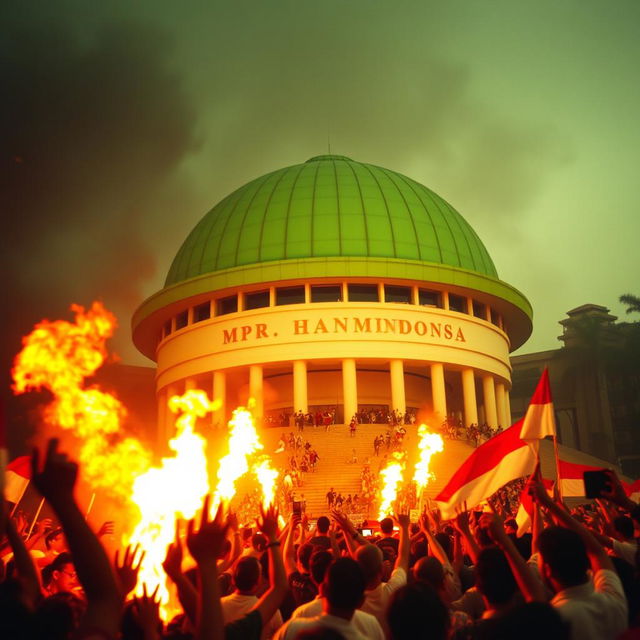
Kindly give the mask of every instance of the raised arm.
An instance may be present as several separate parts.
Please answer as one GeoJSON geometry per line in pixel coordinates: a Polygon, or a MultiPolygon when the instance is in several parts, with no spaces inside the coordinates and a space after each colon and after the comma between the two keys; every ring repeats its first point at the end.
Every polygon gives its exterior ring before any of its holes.
{"type": "Polygon", "coordinates": [[[527,602],[532,602],[537,601],[542,602],[546,601],[546,595],[543,586],[533,573],[531,569],[515,546],[511,538],[506,534],[501,517],[494,513],[492,514],[483,514],[483,519],[488,520],[488,530],[489,534],[497,546],[501,548],[507,559],[520,590],[527,602]]]}
{"type": "Polygon", "coordinates": [[[106,553],[99,540],[87,523],[74,498],[74,489],[77,477],[78,467],[65,454],[58,451],[58,439],[50,439],[48,445],[43,468],[41,469],[39,452],[35,448],[32,457],[32,481],[40,493],[49,503],[55,512],[63,528],[74,562],[79,581],[83,587],[87,600],[87,608],[80,625],[80,631],[98,630],[113,637],[119,633],[119,624],[123,599],[109,560],[106,553]]]}
{"type": "Polygon", "coordinates": [[[277,537],[278,515],[277,509],[271,504],[265,513],[261,508],[261,519],[260,528],[263,534],[267,537],[268,543],[270,587],[251,610],[259,610],[263,627],[269,622],[284,600],[288,587],[285,569],[280,548],[280,542],[277,537]]]}
{"type": "Polygon", "coordinates": [[[438,559],[443,566],[449,564],[450,564],[448,556],[433,534],[431,528],[432,522],[427,514],[423,514],[420,518],[419,524],[427,539],[429,550],[429,554],[438,559]]]}
{"type": "Polygon", "coordinates": [[[283,553],[283,559],[286,572],[288,574],[295,572],[296,568],[295,549],[294,544],[295,532],[300,522],[300,516],[294,515],[292,512],[288,525],[287,535],[284,542],[283,553]]]}
{"type": "Polygon", "coordinates": [[[179,522],[176,520],[176,533],[174,542],[168,546],[166,555],[162,565],[165,572],[170,579],[176,586],[179,601],[183,608],[185,614],[189,619],[195,628],[197,620],[198,592],[191,582],[182,571],[183,550],[180,539],[180,531],[179,522]]]}
{"type": "Polygon", "coordinates": [[[473,563],[476,564],[480,552],[480,548],[476,540],[471,531],[469,521],[469,513],[467,509],[467,503],[465,502],[462,506],[456,507],[456,517],[454,521],[454,525],[456,529],[460,534],[464,540],[466,545],[466,549],[473,563]]]}
{"type": "Polygon", "coordinates": [[[603,569],[614,570],[614,566],[609,556],[603,547],[585,526],[575,520],[568,512],[549,497],[542,483],[538,482],[533,485],[533,490],[536,500],[551,513],[555,520],[563,526],[576,532],[584,541],[593,572],[603,569]]]}
{"type": "Polygon", "coordinates": [[[399,539],[398,556],[395,565],[395,569],[400,568],[404,569],[405,573],[408,573],[409,566],[410,544],[409,528],[410,522],[410,518],[408,513],[400,513],[395,515],[395,519],[399,527],[400,533],[399,539]]]}
{"type": "Polygon", "coordinates": [[[369,543],[360,535],[348,517],[344,514],[334,509],[331,513],[334,520],[342,530],[344,535],[344,539],[351,557],[355,559],[355,555],[358,548],[369,543]]]}
{"type": "Polygon", "coordinates": [[[199,531],[195,532],[195,520],[188,521],[187,530],[187,546],[198,567],[199,581],[199,590],[197,604],[196,627],[196,640],[222,640],[224,636],[224,620],[221,607],[218,580],[217,561],[221,552],[228,529],[223,516],[223,507],[221,503],[213,521],[209,521],[209,511],[210,495],[204,499],[199,531]]]}
{"type": "Polygon", "coordinates": [[[6,507],[3,500],[1,507],[3,512],[0,516],[5,520],[6,533],[11,547],[12,548],[16,571],[22,588],[22,594],[26,605],[33,611],[41,598],[41,594],[39,574],[21,536],[16,529],[13,522],[6,512],[6,507]]]}

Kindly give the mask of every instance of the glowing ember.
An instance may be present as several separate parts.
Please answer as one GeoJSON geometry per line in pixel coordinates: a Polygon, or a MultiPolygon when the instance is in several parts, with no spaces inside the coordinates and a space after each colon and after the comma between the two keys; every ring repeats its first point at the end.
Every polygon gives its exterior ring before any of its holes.
{"type": "Polygon", "coordinates": [[[418,495],[426,487],[430,480],[434,478],[434,474],[429,469],[431,459],[434,454],[443,451],[444,447],[444,443],[442,437],[438,434],[429,432],[428,428],[426,424],[421,424],[418,429],[418,433],[420,440],[418,446],[419,452],[419,459],[415,466],[415,472],[413,478],[416,485],[418,495]]]}
{"type": "Polygon", "coordinates": [[[127,411],[117,398],[94,387],[83,388],[85,378],[92,376],[107,358],[106,340],[110,338],[116,325],[115,317],[97,301],[87,311],[81,306],[72,304],[71,309],[75,315],[75,322],[42,320],[23,341],[23,349],[16,357],[12,371],[14,392],[18,394],[37,389],[49,389],[55,398],[45,411],[45,421],[71,431],[80,439],[80,449],[77,455],[81,463],[83,476],[95,488],[102,488],[121,497],[129,497],[133,477],[149,468],[149,454],[136,439],[117,436],[127,411]]]}
{"type": "Polygon", "coordinates": [[[256,476],[262,488],[263,496],[263,507],[266,511],[269,505],[274,503],[275,493],[275,483],[278,476],[279,472],[271,467],[271,461],[268,456],[264,456],[255,464],[252,469],[256,476]]]}
{"type": "Polygon", "coordinates": [[[380,520],[392,513],[394,503],[396,499],[399,487],[403,480],[403,472],[405,466],[402,453],[396,452],[386,468],[381,471],[381,475],[384,483],[381,491],[381,501],[378,518],[380,520]]]}
{"type": "Polygon", "coordinates": [[[175,456],[162,459],[161,467],[153,468],[134,480],[132,500],[140,509],[141,519],[127,543],[140,543],[146,554],[139,573],[136,594],[141,596],[144,583],[147,587],[147,592],[152,592],[158,585],[163,619],[168,620],[179,611],[179,606],[172,602],[166,586],[166,577],[161,565],[164,559],[167,547],[174,540],[176,519],[192,519],[202,504],[202,496],[209,492],[206,455],[206,441],[194,431],[197,418],[205,416],[213,407],[204,391],[189,390],[183,395],[170,398],[168,405],[172,412],[181,413],[176,422],[176,435],[169,443],[169,447],[175,452],[175,456]]]}
{"type": "Polygon", "coordinates": [[[218,481],[211,507],[211,513],[215,514],[220,501],[230,502],[236,491],[235,486],[238,479],[249,471],[248,458],[256,452],[263,449],[254,425],[250,412],[241,407],[233,412],[232,418],[229,423],[230,428],[229,441],[229,453],[220,459],[217,474],[218,481]]]}

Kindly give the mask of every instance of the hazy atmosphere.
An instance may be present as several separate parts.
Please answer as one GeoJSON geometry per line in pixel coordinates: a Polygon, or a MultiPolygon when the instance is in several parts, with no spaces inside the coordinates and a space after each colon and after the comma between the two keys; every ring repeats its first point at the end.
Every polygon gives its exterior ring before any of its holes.
{"type": "Polygon", "coordinates": [[[119,317],[120,327],[113,347],[126,363],[148,363],[130,343],[130,315],[144,298],[162,287],[167,270],[182,241],[205,212],[236,187],[270,171],[328,151],[402,172],[436,191],[462,213],[486,245],[501,278],[523,291],[534,307],[534,333],[520,353],[558,347],[559,321],[567,310],[590,301],[625,316],[617,296],[627,292],[640,295],[638,167],[640,163],[640,84],[638,80],[640,4],[635,1],[490,2],[256,1],[227,2],[4,3],[0,13],[3,100],[0,104],[3,166],[0,188],[5,233],[0,262],[8,284],[4,307],[2,360],[5,373],[21,339],[40,318],[68,317],[68,305],[100,299],[119,317]]]}

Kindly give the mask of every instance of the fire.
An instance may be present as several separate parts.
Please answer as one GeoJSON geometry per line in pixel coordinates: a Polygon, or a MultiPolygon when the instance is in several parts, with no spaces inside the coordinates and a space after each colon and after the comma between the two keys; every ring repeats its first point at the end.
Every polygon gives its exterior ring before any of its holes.
{"type": "Polygon", "coordinates": [[[202,496],[209,492],[206,452],[206,440],[195,432],[196,419],[204,416],[214,408],[204,391],[190,390],[183,395],[170,398],[168,405],[173,413],[180,414],[176,422],[176,436],[168,443],[175,456],[164,458],[160,466],[152,468],[134,480],[132,499],[140,511],[140,521],[126,543],[136,544],[140,543],[146,554],[139,573],[136,594],[142,595],[143,583],[151,593],[158,586],[163,619],[168,620],[180,609],[171,602],[162,565],[167,547],[174,540],[176,519],[192,519],[202,505],[202,496]]]}
{"type": "MultiPolygon", "coordinates": [[[[85,388],[85,379],[95,374],[107,358],[106,341],[112,336],[116,323],[115,317],[97,301],[88,309],[72,304],[76,322],[42,320],[23,341],[23,348],[16,358],[12,373],[16,395],[34,389],[49,389],[55,398],[45,411],[46,421],[72,431],[79,441],[78,455],[84,479],[93,489],[102,488],[120,497],[127,506],[136,506],[139,514],[137,525],[127,523],[133,532],[122,537],[125,544],[140,544],[146,554],[139,573],[136,593],[141,594],[144,584],[150,593],[158,586],[162,615],[165,620],[178,610],[170,598],[162,565],[168,544],[174,539],[176,520],[193,518],[199,509],[204,495],[210,491],[206,454],[206,440],[195,432],[196,421],[217,408],[202,390],[189,390],[184,395],[171,397],[167,406],[178,415],[175,437],[168,442],[174,456],[164,458],[159,466],[151,467],[150,455],[137,439],[121,436],[120,429],[127,412],[118,399],[94,386],[85,388]]],[[[230,502],[236,491],[236,481],[251,470],[261,487],[265,508],[274,501],[278,472],[272,468],[270,457],[260,453],[263,449],[249,410],[238,408],[229,424],[229,453],[220,460],[212,509],[216,510],[220,501],[230,502]]]]}
{"type": "Polygon", "coordinates": [[[79,458],[84,476],[91,485],[123,497],[128,497],[134,477],[149,468],[150,455],[136,439],[118,435],[127,411],[117,398],[94,387],[84,388],[85,379],[95,374],[107,358],[106,341],[112,335],[116,325],[115,317],[96,301],[88,311],[79,305],[72,305],[71,309],[75,315],[75,322],[43,320],[24,338],[22,351],[16,356],[12,372],[14,393],[19,394],[38,389],[47,389],[53,393],[55,400],[45,409],[45,419],[48,423],[73,432],[80,440],[79,458]]]}
{"type": "Polygon", "coordinates": [[[381,501],[378,518],[380,520],[387,516],[391,513],[399,488],[403,480],[403,474],[405,466],[404,461],[404,457],[402,453],[396,452],[386,468],[381,471],[381,475],[383,479],[384,485],[381,491],[381,501]]]}
{"type": "Polygon", "coordinates": [[[266,511],[270,504],[274,504],[275,492],[275,485],[279,472],[271,467],[271,461],[268,456],[263,456],[261,460],[253,466],[253,470],[262,488],[263,498],[263,507],[266,511]]]}
{"type": "Polygon", "coordinates": [[[251,414],[247,409],[240,407],[233,412],[232,418],[229,423],[230,428],[229,441],[229,453],[220,459],[217,474],[218,481],[211,507],[212,514],[216,513],[219,503],[223,500],[229,503],[235,494],[235,486],[238,479],[249,471],[249,457],[263,448],[253,422],[251,414]]]}
{"type": "Polygon", "coordinates": [[[419,453],[419,459],[415,466],[415,472],[413,478],[416,485],[418,495],[426,487],[430,480],[434,478],[434,474],[429,469],[431,459],[434,454],[443,451],[444,447],[444,443],[442,437],[438,434],[430,432],[426,424],[421,424],[418,429],[418,433],[420,440],[418,445],[419,453]]]}

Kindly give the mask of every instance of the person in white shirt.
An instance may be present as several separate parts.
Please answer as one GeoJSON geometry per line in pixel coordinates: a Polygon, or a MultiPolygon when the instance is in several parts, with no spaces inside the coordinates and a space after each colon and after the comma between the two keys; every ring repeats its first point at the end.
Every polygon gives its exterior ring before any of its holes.
{"type": "Polygon", "coordinates": [[[303,632],[321,629],[330,629],[337,632],[346,640],[369,640],[380,636],[369,636],[362,633],[355,627],[353,619],[355,611],[363,602],[365,584],[364,577],[357,563],[352,558],[338,558],[329,568],[322,586],[323,596],[323,610],[319,616],[308,618],[298,617],[290,619],[286,624],[282,626],[275,636],[275,640],[294,640],[303,632]]]}
{"type": "Polygon", "coordinates": [[[571,626],[571,640],[613,640],[627,628],[628,606],[621,582],[606,551],[597,541],[587,528],[572,518],[570,514],[549,497],[541,482],[532,484],[536,501],[550,512],[563,527],[551,527],[544,530],[538,539],[541,576],[554,593],[551,603],[571,626]]]}
{"type": "MultiPolygon", "coordinates": [[[[225,624],[238,620],[250,612],[258,600],[257,593],[260,587],[261,579],[261,567],[259,561],[255,558],[248,555],[239,559],[234,570],[233,578],[236,589],[231,595],[221,598],[222,611],[225,624]]],[[[261,639],[266,640],[271,638],[282,624],[281,612],[277,611],[262,631],[261,639]]]]}
{"type": "MultiPolygon", "coordinates": [[[[322,593],[322,586],[329,568],[334,560],[333,555],[327,551],[322,550],[314,553],[309,561],[311,578],[318,588],[319,595],[311,601],[303,604],[293,611],[291,618],[313,618],[321,615],[324,608],[324,599],[322,593]]],[[[372,615],[360,610],[355,610],[351,623],[364,636],[373,640],[384,640],[384,633],[377,619],[372,615]]]]}

